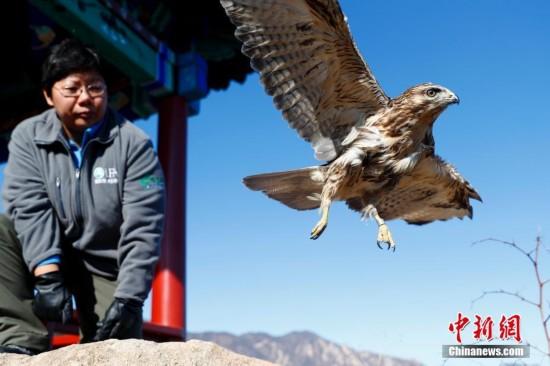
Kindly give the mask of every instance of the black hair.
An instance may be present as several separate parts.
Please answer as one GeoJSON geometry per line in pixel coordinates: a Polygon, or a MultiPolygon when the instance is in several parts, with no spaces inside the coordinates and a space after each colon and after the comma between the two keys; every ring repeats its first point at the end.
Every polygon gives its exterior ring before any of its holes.
{"type": "Polygon", "coordinates": [[[51,95],[51,89],[55,83],[71,74],[79,72],[87,72],[94,71],[103,76],[104,74],[99,56],[95,51],[87,47],[79,41],[75,39],[66,39],[54,46],[42,66],[42,80],[41,78],[42,89],[49,95],[51,95]]]}

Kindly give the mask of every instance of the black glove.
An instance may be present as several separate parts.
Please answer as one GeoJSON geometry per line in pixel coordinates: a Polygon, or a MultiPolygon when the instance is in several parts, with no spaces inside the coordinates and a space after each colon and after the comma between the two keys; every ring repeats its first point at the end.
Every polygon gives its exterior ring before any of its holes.
{"type": "Polygon", "coordinates": [[[72,296],[65,286],[63,278],[60,271],[55,271],[43,274],[35,278],[35,289],[36,289],[32,306],[34,313],[40,318],[44,320],[55,321],[66,324],[71,320],[73,311],[72,300],[72,296]]]}
{"type": "Polygon", "coordinates": [[[94,341],[99,341],[112,338],[118,339],[139,338],[141,337],[142,317],[142,311],[143,303],[135,300],[121,299],[117,298],[116,297],[106,312],[104,319],[98,323],[98,329],[94,338],[94,341]]]}

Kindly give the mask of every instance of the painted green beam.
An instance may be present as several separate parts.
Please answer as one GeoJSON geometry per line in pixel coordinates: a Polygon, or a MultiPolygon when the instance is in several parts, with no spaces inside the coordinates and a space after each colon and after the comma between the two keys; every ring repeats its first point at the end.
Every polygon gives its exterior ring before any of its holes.
{"type": "Polygon", "coordinates": [[[94,46],[108,62],[114,65],[130,79],[133,84],[144,86],[151,85],[150,92],[155,95],[169,94],[174,92],[174,57],[172,52],[163,47],[155,49],[148,44],[137,34],[112,12],[97,0],[80,1],[68,0],[30,0],[30,2],[57,23],[79,39],[94,46]]]}

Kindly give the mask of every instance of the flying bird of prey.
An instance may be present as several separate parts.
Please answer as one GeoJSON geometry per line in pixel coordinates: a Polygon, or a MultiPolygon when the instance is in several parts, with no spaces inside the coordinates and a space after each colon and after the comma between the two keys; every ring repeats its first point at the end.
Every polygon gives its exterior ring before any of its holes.
{"type": "Polygon", "coordinates": [[[350,208],[360,212],[365,219],[374,218],[378,225],[377,245],[384,244],[395,250],[395,244],[385,220],[402,219],[411,224],[421,224],[457,217],[472,216],[471,199],[482,200],[477,192],[452,166],[436,155],[432,129],[435,120],[450,105],[459,103],[459,97],[441,85],[425,83],[411,87],[393,100],[385,94],[354,44],[345,18],[337,0],[219,0],[236,29],[235,36],[243,43],[242,52],[251,59],[251,65],[260,75],[263,86],[292,128],[313,146],[316,157],[326,164],[296,170],[256,175],[244,178],[245,185],[297,210],[320,209],[321,218],[311,232],[311,239],[317,239],[327,226],[330,204],[337,200],[345,201],[350,208]]]}

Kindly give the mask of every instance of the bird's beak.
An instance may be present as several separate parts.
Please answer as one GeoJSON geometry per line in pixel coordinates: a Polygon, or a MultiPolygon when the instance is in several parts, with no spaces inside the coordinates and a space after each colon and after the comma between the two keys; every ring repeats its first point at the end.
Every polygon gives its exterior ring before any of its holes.
{"type": "Polygon", "coordinates": [[[459,104],[460,102],[460,100],[458,96],[453,93],[450,93],[449,104],[459,104]]]}

